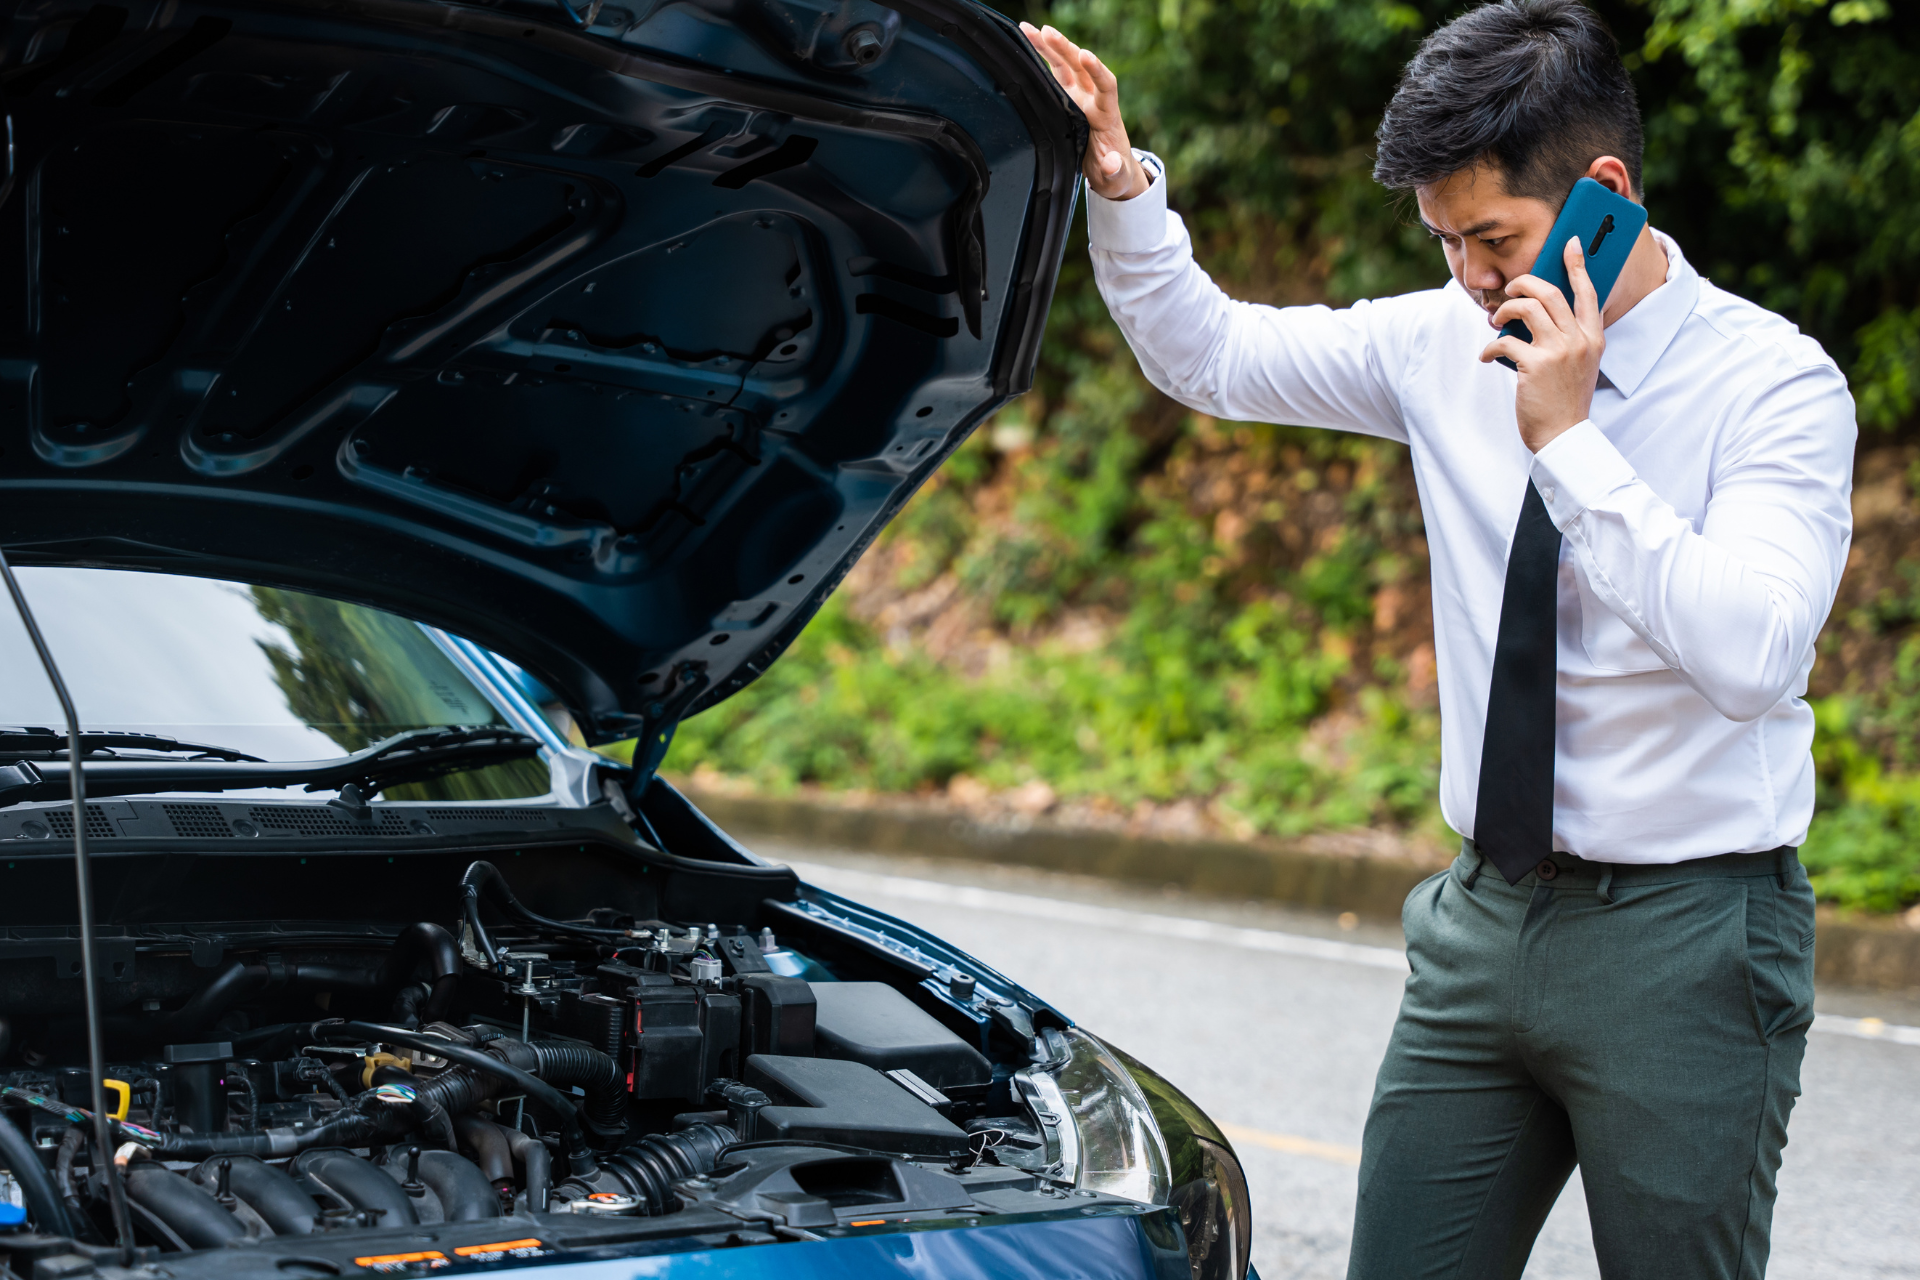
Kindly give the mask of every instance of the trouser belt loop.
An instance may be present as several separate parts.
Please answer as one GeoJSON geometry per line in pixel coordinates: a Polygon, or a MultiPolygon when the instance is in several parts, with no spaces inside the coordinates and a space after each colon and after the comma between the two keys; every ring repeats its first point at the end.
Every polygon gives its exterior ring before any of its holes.
{"type": "Polygon", "coordinates": [[[1610,905],[1614,902],[1610,890],[1611,883],[1613,876],[1613,869],[1611,865],[1606,865],[1602,871],[1597,888],[1598,897],[1605,903],[1610,905]]]}
{"type": "Polygon", "coordinates": [[[1479,852],[1476,846],[1475,850],[1476,862],[1472,870],[1468,873],[1463,882],[1465,888],[1471,892],[1479,876],[1486,865],[1487,860],[1484,854],[1479,852]]]}
{"type": "Polygon", "coordinates": [[[1794,848],[1787,846],[1781,846],[1775,849],[1776,873],[1778,886],[1783,891],[1788,887],[1790,872],[1789,860],[1794,852],[1794,848]]]}

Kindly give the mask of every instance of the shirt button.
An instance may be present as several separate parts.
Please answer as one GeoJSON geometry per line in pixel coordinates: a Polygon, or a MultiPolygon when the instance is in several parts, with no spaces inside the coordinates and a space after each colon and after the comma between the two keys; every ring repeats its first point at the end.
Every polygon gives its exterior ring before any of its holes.
{"type": "Polygon", "coordinates": [[[1548,487],[1542,491],[1542,495],[1545,501],[1549,503],[1554,502],[1556,495],[1556,490],[1552,487],[1548,487]]]}
{"type": "Polygon", "coordinates": [[[1543,859],[1535,869],[1536,875],[1540,881],[1549,882],[1557,877],[1559,868],[1549,859],[1543,859]]]}

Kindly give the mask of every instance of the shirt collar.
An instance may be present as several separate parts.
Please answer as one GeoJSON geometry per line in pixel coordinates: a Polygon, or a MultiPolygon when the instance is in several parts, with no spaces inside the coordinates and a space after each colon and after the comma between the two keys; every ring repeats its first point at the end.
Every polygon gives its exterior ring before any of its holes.
{"type": "Polygon", "coordinates": [[[1698,302],[1700,279],[1671,238],[1656,230],[1652,234],[1667,256],[1668,269],[1665,281],[1605,330],[1606,347],[1601,360],[1601,371],[1622,397],[1630,397],[1647,377],[1698,302]]]}

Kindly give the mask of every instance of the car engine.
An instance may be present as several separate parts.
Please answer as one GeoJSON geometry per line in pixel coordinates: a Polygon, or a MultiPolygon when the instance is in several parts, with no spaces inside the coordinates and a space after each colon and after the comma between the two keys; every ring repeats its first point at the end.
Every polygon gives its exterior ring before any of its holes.
{"type": "MultiPolygon", "coordinates": [[[[103,946],[138,960],[138,979],[119,985],[104,1026],[115,1151],[94,1149],[85,1056],[55,946],[55,976],[21,959],[0,963],[0,1101],[13,1123],[0,1123],[1,1198],[23,1207],[40,1234],[0,1248],[102,1250],[114,1237],[116,1180],[142,1249],[205,1259],[185,1275],[245,1271],[255,1249],[301,1260],[295,1274],[336,1274],[329,1266],[409,1273],[463,1258],[581,1252],[654,1236],[738,1243],[813,1238],[816,1231],[924,1216],[1050,1212],[1112,1200],[1063,1176],[1041,1115],[1023,1099],[1018,1070],[1048,1045],[1013,1002],[988,996],[962,975],[904,984],[845,921],[803,952],[781,944],[767,917],[808,927],[793,903],[762,902],[744,922],[643,918],[613,906],[561,921],[523,905],[493,860],[468,862],[440,919],[345,934],[324,927],[156,928],[103,946]],[[840,949],[836,975],[814,957],[840,949]]],[[[657,906],[677,896],[669,889],[628,899],[657,906]]]]}

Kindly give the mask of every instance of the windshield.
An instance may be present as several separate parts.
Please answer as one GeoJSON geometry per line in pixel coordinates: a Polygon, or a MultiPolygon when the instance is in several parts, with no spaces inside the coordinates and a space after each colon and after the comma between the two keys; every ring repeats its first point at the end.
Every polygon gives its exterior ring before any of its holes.
{"type": "MultiPolygon", "coordinates": [[[[301,592],[200,578],[106,569],[21,568],[17,574],[76,704],[83,729],[150,733],[237,750],[272,761],[335,758],[401,732],[437,726],[505,725],[507,721],[419,625],[390,613],[301,592]]],[[[64,718],[21,622],[8,603],[0,602],[0,726],[45,726],[63,732],[64,718]]],[[[546,767],[531,759],[390,789],[389,799],[490,799],[545,793],[546,767]]]]}

